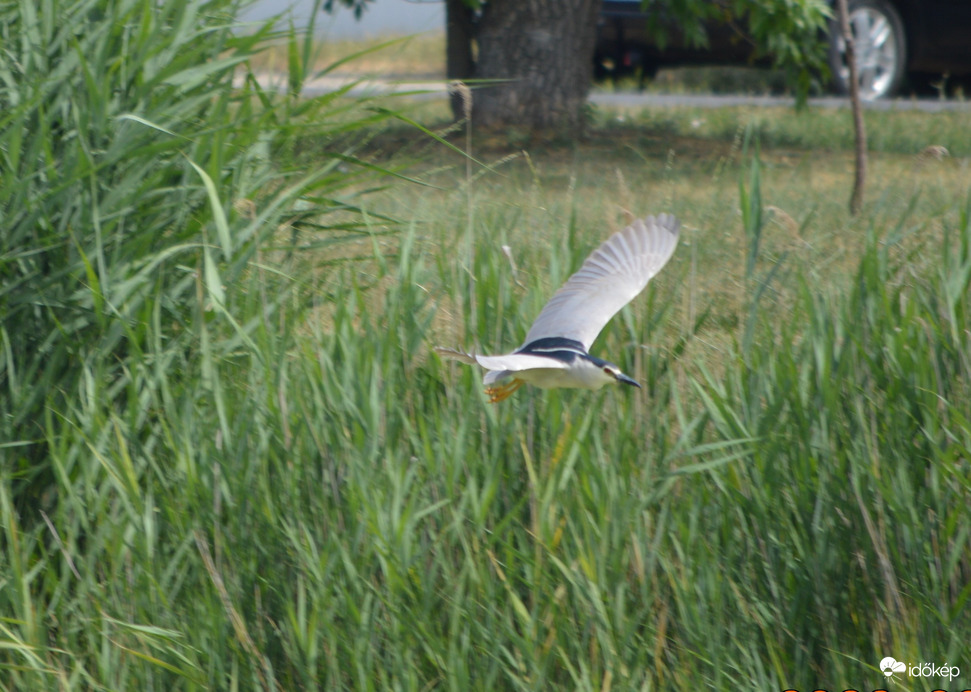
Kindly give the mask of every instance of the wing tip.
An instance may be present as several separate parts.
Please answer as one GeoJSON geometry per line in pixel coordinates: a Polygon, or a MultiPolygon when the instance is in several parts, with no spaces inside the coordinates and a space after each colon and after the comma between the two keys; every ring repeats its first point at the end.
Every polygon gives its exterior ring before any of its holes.
{"type": "Polygon", "coordinates": [[[680,232],[681,224],[680,220],[672,214],[664,212],[657,215],[649,215],[634,222],[630,227],[641,226],[645,231],[649,231],[653,228],[657,228],[665,230],[677,238],[680,232]]]}

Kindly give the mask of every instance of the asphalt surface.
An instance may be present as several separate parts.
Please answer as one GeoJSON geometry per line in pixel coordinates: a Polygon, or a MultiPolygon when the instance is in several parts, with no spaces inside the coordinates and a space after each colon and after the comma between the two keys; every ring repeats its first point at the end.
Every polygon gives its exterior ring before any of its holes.
{"type": "MultiPolygon", "coordinates": [[[[683,107],[712,108],[745,106],[754,107],[781,107],[794,106],[793,97],[701,94],[664,94],[632,91],[610,92],[593,89],[590,98],[591,102],[598,105],[627,108],[646,107],[683,107]]],[[[348,93],[355,95],[406,94],[413,97],[429,99],[446,98],[447,88],[444,82],[427,81],[413,82],[367,79],[337,76],[310,80],[304,86],[305,96],[317,96],[348,87],[348,93]]],[[[889,111],[916,110],[927,112],[958,111],[971,113],[971,101],[928,98],[898,98],[865,102],[865,109],[889,111]]],[[[850,107],[847,97],[827,96],[809,99],[809,106],[825,108],[839,108],[850,107]]],[[[286,79],[264,74],[258,78],[265,87],[277,86],[285,89],[286,79]]]]}
{"type": "MultiPolygon", "coordinates": [[[[647,107],[690,106],[700,108],[717,108],[729,106],[774,107],[785,106],[794,106],[795,100],[791,97],[729,95],[679,94],[656,94],[625,92],[604,93],[594,91],[589,99],[595,104],[619,107],[647,107]]],[[[899,98],[864,102],[865,110],[893,111],[898,110],[916,110],[928,112],[955,111],[971,112],[971,102],[965,101],[930,99],[909,99],[899,98]]],[[[809,106],[827,108],[848,108],[850,104],[847,97],[828,96],[808,99],[809,106]]]]}

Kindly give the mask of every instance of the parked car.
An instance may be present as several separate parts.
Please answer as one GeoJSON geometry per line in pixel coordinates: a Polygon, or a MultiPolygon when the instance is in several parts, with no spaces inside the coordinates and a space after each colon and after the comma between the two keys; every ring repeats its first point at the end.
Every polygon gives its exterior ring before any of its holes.
{"type": "MultiPolygon", "coordinates": [[[[898,92],[909,76],[920,82],[945,74],[955,76],[971,74],[971,0],[849,0],[850,19],[855,38],[861,95],[870,100],[891,96],[898,92]]],[[[754,49],[751,42],[726,23],[706,26],[710,45],[704,48],[690,47],[676,27],[672,26],[668,42],[662,51],[647,30],[651,9],[643,10],[641,0],[604,0],[599,21],[594,73],[600,78],[635,73],[651,78],[660,67],[688,65],[752,65],[754,49]]],[[[837,22],[834,18],[828,31],[829,61],[834,87],[841,93],[848,92],[848,70],[845,60],[845,46],[837,22]]]]}

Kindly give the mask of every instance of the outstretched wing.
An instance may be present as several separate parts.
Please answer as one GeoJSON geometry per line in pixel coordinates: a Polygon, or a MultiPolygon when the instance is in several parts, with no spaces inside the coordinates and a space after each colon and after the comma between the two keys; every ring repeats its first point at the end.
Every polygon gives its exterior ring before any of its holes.
{"type": "Polygon", "coordinates": [[[621,308],[638,295],[667,262],[677,246],[680,223],[673,215],[662,214],[636,221],[611,237],[589,256],[579,270],[568,280],[545,306],[529,330],[524,345],[543,338],[560,337],[579,341],[587,351],[604,326],[621,308]]]}

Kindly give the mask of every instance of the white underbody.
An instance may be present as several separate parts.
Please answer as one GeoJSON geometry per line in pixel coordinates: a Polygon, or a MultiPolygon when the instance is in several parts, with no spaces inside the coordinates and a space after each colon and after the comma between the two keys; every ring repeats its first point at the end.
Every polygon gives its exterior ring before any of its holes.
{"type": "Polygon", "coordinates": [[[544,389],[559,388],[577,388],[597,390],[610,383],[616,381],[615,377],[588,361],[579,360],[570,368],[555,367],[551,368],[533,368],[515,371],[507,370],[494,370],[487,373],[483,380],[486,385],[491,385],[498,381],[509,378],[515,378],[527,383],[544,389]]]}

